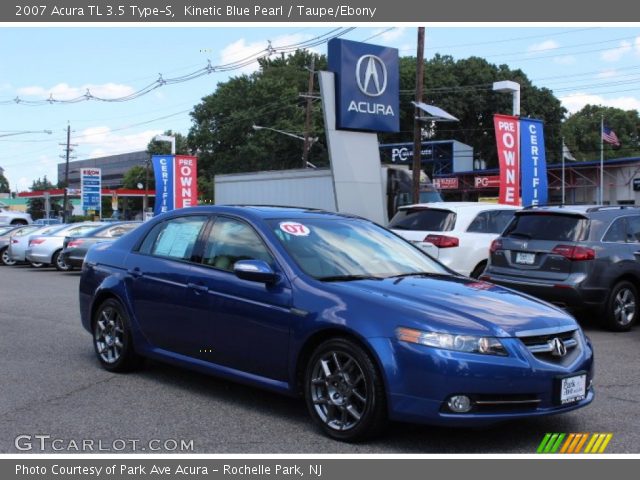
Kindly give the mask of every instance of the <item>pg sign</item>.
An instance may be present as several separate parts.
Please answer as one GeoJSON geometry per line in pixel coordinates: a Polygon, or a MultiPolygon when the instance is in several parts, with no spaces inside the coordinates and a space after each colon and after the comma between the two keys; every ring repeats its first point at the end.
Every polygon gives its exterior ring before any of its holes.
{"type": "Polygon", "coordinates": [[[339,39],[334,39],[328,42],[329,70],[334,71],[336,82],[336,128],[341,129],[382,132],[399,132],[399,62],[397,49],[339,39]]]}
{"type": "Polygon", "coordinates": [[[180,155],[157,155],[152,157],[156,188],[156,196],[154,214],[157,215],[174,209],[187,207],[197,205],[197,157],[180,155]]]}

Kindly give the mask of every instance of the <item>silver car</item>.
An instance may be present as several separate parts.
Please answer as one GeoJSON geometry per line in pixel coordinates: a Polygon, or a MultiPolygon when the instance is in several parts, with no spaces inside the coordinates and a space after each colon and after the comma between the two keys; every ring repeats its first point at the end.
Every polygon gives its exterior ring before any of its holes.
{"type": "MultiPolygon", "coordinates": [[[[48,226],[43,226],[37,227],[37,229],[24,234],[12,236],[12,237],[8,246],[7,254],[10,260],[15,263],[27,261],[26,256],[26,252],[30,238],[39,235],[46,235],[58,229],[62,228],[66,225],[52,225],[48,226]]],[[[32,266],[37,267],[43,266],[43,263],[31,263],[32,266]]]]}
{"type": "Polygon", "coordinates": [[[47,235],[42,235],[32,236],[29,241],[25,255],[28,262],[35,263],[40,263],[55,266],[58,271],[68,271],[73,268],[66,264],[63,259],[61,254],[63,247],[64,237],[69,236],[83,234],[103,224],[96,222],[85,222],[66,225],[64,227],[54,230],[47,235]]]}
{"type": "Polygon", "coordinates": [[[37,229],[37,226],[27,225],[17,225],[7,230],[3,229],[0,233],[0,264],[7,266],[15,265],[16,261],[12,261],[8,253],[8,248],[13,237],[17,235],[26,234],[37,229]]]}

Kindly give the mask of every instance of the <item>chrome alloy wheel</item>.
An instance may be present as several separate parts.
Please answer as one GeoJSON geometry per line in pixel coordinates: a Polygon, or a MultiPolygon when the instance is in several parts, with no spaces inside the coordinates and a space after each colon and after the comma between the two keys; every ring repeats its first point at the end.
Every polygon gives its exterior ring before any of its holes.
{"type": "Polygon", "coordinates": [[[368,394],[365,376],[362,368],[352,356],[344,352],[329,351],[317,360],[313,367],[310,388],[311,401],[317,414],[327,427],[339,431],[350,430],[358,424],[366,410],[368,402],[368,394]]]}
{"type": "Polygon", "coordinates": [[[123,321],[119,312],[111,306],[108,306],[101,311],[100,316],[95,323],[94,332],[94,339],[96,350],[102,361],[108,364],[114,364],[119,360],[122,354],[124,346],[124,334],[123,321]]]}
{"type": "Polygon", "coordinates": [[[625,326],[631,323],[634,318],[636,310],[636,301],[634,292],[627,288],[622,288],[617,293],[614,300],[613,311],[615,321],[621,326],[625,326]]]}

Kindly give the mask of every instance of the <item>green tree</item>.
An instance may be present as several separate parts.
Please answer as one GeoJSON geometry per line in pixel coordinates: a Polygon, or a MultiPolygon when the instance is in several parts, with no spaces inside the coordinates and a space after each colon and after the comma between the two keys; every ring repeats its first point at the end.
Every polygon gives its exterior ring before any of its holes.
{"type": "Polygon", "coordinates": [[[9,183],[7,179],[4,175],[0,173],[0,193],[10,193],[10,187],[9,183]]]}
{"type": "MultiPolygon", "coordinates": [[[[170,142],[160,141],[156,141],[154,136],[148,143],[146,150],[150,155],[167,155],[171,154],[171,146],[170,142]]],[[[186,137],[179,133],[175,132],[175,133],[171,130],[166,130],[162,135],[170,136],[174,136],[176,141],[176,154],[181,155],[188,155],[191,153],[189,147],[186,137]]]]}
{"type": "MultiPolygon", "coordinates": [[[[452,56],[436,54],[432,59],[425,61],[424,90],[423,101],[441,108],[458,118],[460,122],[425,124],[423,130],[429,132],[431,140],[443,140],[454,139],[472,146],[476,157],[484,159],[489,167],[497,167],[496,143],[492,116],[496,113],[512,114],[512,101],[510,95],[492,91],[493,81],[512,80],[521,84],[521,116],[544,120],[545,144],[548,152],[559,152],[561,147],[560,126],[566,111],[550,89],[535,87],[521,69],[512,70],[506,65],[494,65],[479,57],[454,60],[452,56]]],[[[411,102],[415,97],[416,57],[404,57],[400,59],[401,117],[400,133],[381,135],[381,143],[403,142],[412,141],[414,108],[411,102]]]]}
{"type": "MultiPolygon", "coordinates": [[[[31,215],[34,220],[45,217],[45,203],[44,198],[31,197],[27,201],[27,212],[31,215]]],[[[30,189],[32,192],[52,190],[56,188],[48,179],[46,175],[42,179],[40,178],[33,181],[30,189]]],[[[59,215],[62,208],[61,204],[62,200],[56,197],[54,198],[50,198],[50,210],[53,215],[59,215]]]]}
{"type": "MultiPolygon", "coordinates": [[[[208,180],[207,190],[211,191],[210,180],[214,174],[247,171],[301,168],[303,141],[268,129],[254,130],[253,125],[267,127],[300,136],[304,135],[306,99],[299,95],[308,90],[309,68],[314,57],[316,71],[327,69],[326,58],[307,51],[297,51],[290,56],[259,60],[259,70],[249,75],[241,75],[218,85],[215,92],[203,98],[201,103],[195,106],[191,114],[193,123],[188,136],[188,142],[192,150],[198,152],[199,176],[208,180]]],[[[328,164],[321,107],[319,101],[313,101],[311,137],[318,137],[319,141],[314,143],[310,150],[309,161],[319,166],[328,164]]]]}
{"type": "Polygon", "coordinates": [[[142,185],[143,191],[148,179],[148,190],[155,190],[155,180],[152,169],[150,166],[148,172],[146,166],[137,165],[130,168],[123,176],[123,188],[128,189],[139,189],[138,184],[142,185]]]}
{"type": "Polygon", "coordinates": [[[640,144],[639,140],[640,118],[637,110],[630,110],[626,111],[621,109],[599,105],[587,105],[579,111],[569,116],[562,126],[562,134],[568,147],[575,158],[580,161],[596,160],[600,159],[600,148],[601,120],[604,120],[605,125],[615,132],[620,141],[619,147],[604,143],[604,159],[624,157],[640,156],[640,144]]]}

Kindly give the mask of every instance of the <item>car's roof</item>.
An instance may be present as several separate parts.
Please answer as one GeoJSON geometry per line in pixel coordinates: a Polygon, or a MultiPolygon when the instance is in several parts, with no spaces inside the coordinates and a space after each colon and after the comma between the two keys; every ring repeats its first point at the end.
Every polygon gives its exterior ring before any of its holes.
{"type": "Polygon", "coordinates": [[[429,203],[422,203],[402,206],[401,209],[414,209],[418,208],[433,209],[438,209],[455,211],[466,210],[478,210],[509,209],[515,210],[521,208],[521,207],[485,202],[433,202],[429,203]]]}
{"type": "Polygon", "coordinates": [[[265,219],[296,218],[340,217],[347,218],[361,218],[354,215],[325,211],[326,210],[298,207],[262,205],[214,205],[210,206],[202,206],[186,208],[172,211],[174,213],[178,212],[183,213],[218,213],[239,214],[247,217],[265,219]]]}
{"type": "Polygon", "coordinates": [[[631,205],[576,205],[558,205],[554,206],[549,206],[529,207],[524,209],[519,213],[524,214],[531,212],[542,212],[555,213],[576,214],[584,215],[591,214],[612,214],[615,216],[627,213],[640,213],[640,209],[638,207],[631,205]]]}

